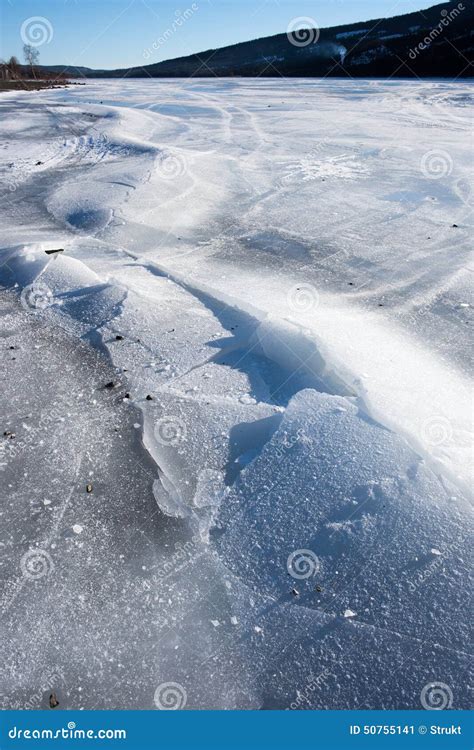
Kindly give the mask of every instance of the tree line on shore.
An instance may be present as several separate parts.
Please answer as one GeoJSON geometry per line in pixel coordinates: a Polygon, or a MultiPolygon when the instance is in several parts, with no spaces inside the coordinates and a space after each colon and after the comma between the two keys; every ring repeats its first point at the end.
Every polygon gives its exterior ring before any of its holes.
{"type": "Polygon", "coordinates": [[[21,64],[16,56],[11,56],[8,61],[0,60],[0,81],[15,83],[21,87],[29,88],[28,83],[32,81],[34,82],[53,85],[54,83],[63,84],[67,82],[67,74],[55,71],[49,71],[39,66],[39,53],[38,49],[31,45],[25,43],[23,50],[25,64],[21,64]]]}

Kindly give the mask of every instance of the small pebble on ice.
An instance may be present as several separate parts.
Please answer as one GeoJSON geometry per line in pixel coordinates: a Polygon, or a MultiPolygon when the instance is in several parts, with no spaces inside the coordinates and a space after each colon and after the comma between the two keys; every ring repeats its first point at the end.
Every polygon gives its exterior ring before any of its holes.
{"type": "Polygon", "coordinates": [[[52,692],[49,697],[49,705],[51,709],[55,709],[59,704],[59,701],[58,701],[55,693],[53,692],[52,692]]]}
{"type": "Polygon", "coordinates": [[[215,627],[218,627],[220,623],[219,622],[218,620],[211,620],[211,624],[215,627]]]}
{"type": "Polygon", "coordinates": [[[350,609],[346,609],[344,612],[344,617],[347,618],[351,618],[356,617],[357,613],[353,611],[350,609]]]}
{"type": "Polygon", "coordinates": [[[133,427],[136,429],[139,429],[140,428],[140,424],[138,423],[134,423],[133,427]]]}
{"type": "Polygon", "coordinates": [[[231,616],[230,620],[232,625],[236,625],[238,624],[238,620],[237,617],[233,616],[231,616]]]}

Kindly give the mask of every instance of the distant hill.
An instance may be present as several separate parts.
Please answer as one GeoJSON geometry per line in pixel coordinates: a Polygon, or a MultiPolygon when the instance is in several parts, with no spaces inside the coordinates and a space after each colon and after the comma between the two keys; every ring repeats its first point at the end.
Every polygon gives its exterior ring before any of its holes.
{"type": "Polygon", "coordinates": [[[192,77],[262,76],[266,77],[293,76],[408,77],[473,76],[474,24],[474,0],[463,0],[463,2],[445,2],[421,11],[386,19],[378,19],[306,32],[300,36],[285,33],[238,44],[140,67],[111,70],[92,70],[88,68],[49,66],[48,71],[60,70],[70,76],[99,77],[192,77]]]}
{"type": "Polygon", "coordinates": [[[48,72],[61,72],[65,71],[70,76],[73,71],[76,75],[83,76],[94,76],[98,72],[93,69],[87,67],[79,66],[57,65],[48,66],[40,65],[41,70],[48,72]]]}

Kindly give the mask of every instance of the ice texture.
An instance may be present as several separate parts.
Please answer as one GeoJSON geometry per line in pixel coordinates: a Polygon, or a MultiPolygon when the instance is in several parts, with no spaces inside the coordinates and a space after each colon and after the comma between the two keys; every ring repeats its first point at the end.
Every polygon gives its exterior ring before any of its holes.
{"type": "Polygon", "coordinates": [[[1,149],[0,335],[4,387],[0,465],[3,490],[0,570],[2,585],[0,696],[2,707],[46,708],[53,688],[63,708],[160,709],[170,699],[182,708],[269,709],[420,708],[423,687],[439,681],[454,708],[468,708],[471,485],[472,436],[469,329],[473,305],[468,269],[472,227],[469,136],[472,93],[466,82],[250,80],[93,81],[67,90],[1,94],[1,149]]]}

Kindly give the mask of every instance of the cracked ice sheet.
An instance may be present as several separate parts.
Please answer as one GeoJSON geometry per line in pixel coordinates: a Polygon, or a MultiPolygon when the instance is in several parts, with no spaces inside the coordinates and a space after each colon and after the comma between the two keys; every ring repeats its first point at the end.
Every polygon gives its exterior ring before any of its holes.
{"type": "MultiPolygon", "coordinates": [[[[187,674],[198,657],[191,644],[201,643],[203,655],[215,653],[235,629],[230,620],[246,590],[235,578],[228,589],[223,580],[232,577],[189,530],[159,513],[152,491],[157,469],[139,444],[135,409],[121,398],[124,389],[104,390],[103,384],[115,376],[109,360],[44,316],[26,313],[11,292],[0,295],[0,334],[5,403],[2,422],[16,437],[2,437],[1,453],[3,493],[1,510],[0,568],[2,573],[2,645],[4,653],[0,677],[2,707],[47,708],[51,689],[56,691],[62,708],[153,708],[153,693],[158,683],[187,674]],[[23,554],[34,550],[39,567],[47,572],[34,581],[22,572],[23,554]],[[216,618],[229,628],[215,627],[216,618]],[[86,483],[92,483],[92,492],[86,492],[86,483]]],[[[259,699],[245,675],[238,688],[223,667],[207,686],[200,683],[198,672],[188,680],[190,708],[259,708],[259,699]]]]}
{"type": "Polygon", "coordinates": [[[133,634],[135,612],[125,610],[133,601],[148,623],[136,637],[146,641],[150,618],[140,597],[139,568],[156,560],[157,534],[156,506],[150,498],[150,487],[155,475],[153,465],[137,443],[131,410],[103,390],[103,381],[111,375],[110,363],[95,351],[42,318],[26,313],[12,296],[1,295],[2,379],[5,399],[2,423],[16,434],[13,440],[2,437],[3,483],[2,511],[2,645],[4,652],[1,680],[2,705],[6,707],[23,706],[32,700],[32,708],[45,707],[52,687],[57,690],[62,704],[82,707],[128,705],[134,689],[125,674],[133,674],[133,663],[128,662],[134,648],[122,654],[119,622],[133,634]],[[21,562],[28,550],[35,550],[44,575],[33,580],[24,574],[21,562]],[[126,664],[122,682],[123,696],[117,699],[112,690],[126,664]],[[86,483],[91,483],[94,491],[86,493],[86,483]],[[101,621],[103,610],[108,613],[108,621],[101,621]]]}
{"type": "MultiPolygon", "coordinates": [[[[155,418],[175,408],[185,424],[193,425],[189,442],[159,448],[180,497],[200,521],[209,500],[197,546],[219,508],[228,523],[211,534],[210,562],[200,546],[195,565],[185,566],[173,600],[168,579],[146,574],[157,554],[166,566],[175,558],[174,536],[151,545],[150,556],[143,563],[149,609],[136,607],[144,588],[134,577],[119,570],[126,620],[114,606],[114,574],[103,583],[104,600],[82,613],[77,629],[67,635],[77,666],[87,656],[89,692],[83,699],[72,690],[69,681],[66,700],[74,705],[135,707],[133,682],[126,681],[119,696],[113,687],[127,670],[136,684],[143,678],[138,699],[147,708],[156,676],[165,681],[180,677],[190,687],[189,707],[274,707],[302,692],[321,662],[314,640],[290,649],[285,663],[288,631],[305,626],[341,632],[341,640],[327,635],[333,669],[339,675],[337,695],[330,682],[318,689],[312,704],[330,706],[419,707],[419,689],[435,676],[456,687],[456,703],[464,705],[462,651],[447,652],[450,636],[457,645],[465,638],[465,614],[455,609],[465,593],[466,554],[457,502],[443,495],[430,472],[412,470],[419,459],[402,443],[387,445],[389,432],[365,432],[350,411],[344,426],[353,441],[344,442],[330,415],[326,426],[317,424],[330,446],[322,445],[306,424],[309,435],[306,452],[293,423],[300,397],[291,402],[287,422],[262,451],[281,419],[273,414],[267,367],[286,356],[297,359],[298,353],[312,351],[311,337],[323,331],[332,356],[326,358],[329,369],[351,353],[353,381],[373,375],[364,368],[386,344],[378,373],[383,389],[380,416],[387,415],[387,406],[403,403],[402,416],[419,418],[420,400],[430,417],[434,404],[456,416],[455,444],[459,445],[458,417],[464,410],[465,384],[452,362],[460,361],[466,310],[459,307],[464,291],[467,228],[457,188],[467,162],[463,121],[443,135],[457,169],[436,185],[419,176],[419,159],[430,144],[418,115],[446,84],[398,84],[394,98],[420,92],[413,117],[413,102],[405,102],[401,114],[393,101],[393,83],[291,82],[282,99],[281,82],[93,82],[86,91],[41,94],[36,99],[46,138],[51,116],[56,127],[68,130],[67,119],[62,118],[56,102],[73,97],[76,102],[103,98],[106,84],[112,100],[82,109],[107,115],[102,124],[112,142],[133,146],[127,155],[118,145],[102,158],[102,137],[79,139],[88,128],[79,117],[80,133],[63,165],[31,170],[4,208],[7,219],[4,244],[22,248],[27,243],[67,241],[67,253],[99,276],[100,284],[82,268],[75,283],[71,264],[51,263],[43,277],[53,284],[56,306],[49,311],[56,322],[91,339],[99,328],[119,371],[107,371],[108,380],[129,369],[132,389],[164,388],[159,401],[145,405],[145,440],[155,441],[155,418]],[[390,671],[399,639],[438,640],[434,619],[423,604],[406,617],[405,589],[396,577],[397,569],[388,571],[389,595],[375,571],[354,583],[354,599],[334,583],[339,599],[325,581],[320,606],[307,606],[306,581],[296,583],[285,574],[285,560],[278,558],[278,573],[269,569],[276,542],[255,528],[263,507],[269,519],[278,511],[276,537],[284,546],[290,528],[292,545],[308,532],[308,521],[317,523],[317,540],[324,542],[332,536],[348,540],[322,549],[322,573],[340,571],[345,581],[352,562],[361,577],[368,552],[373,552],[371,529],[397,567],[415,599],[426,591],[434,613],[440,615],[435,579],[453,608],[440,616],[439,646],[427,646],[400,680],[382,689],[381,670],[390,671]],[[305,279],[321,292],[323,310],[308,325],[308,316],[290,315],[295,320],[292,341],[302,345],[292,354],[282,341],[281,313],[288,317],[287,290],[305,279]],[[154,675],[147,656],[169,598],[173,622],[184,623],[178,637],[188,648],[177,649],[175,635],[164,636],[154,675]],[[248,322],[249,309],[264,326],[255,340],[232,331],[219,315],[223,301],[234,305],[234,323],[248,322]],[[371,309],[381,297],[414,339],[394,337],[393,319],[356,314],[348,302],[371,309]],[[234,530],[225,510],[233,508],[242,488],[251,488],[258,500],[249,524],[237,512],[234,530]],[[258,344],[266,365],[241,367],[228,348],[258,344]],[[280,480],[286,495],[265,508],[257,473],[280,480]],[[257,426],[262,435],[252,444],[245,435],[232,448],[232,423],[257,426]],[[338,492],[375,507],[354,522],[338,492]],[[335,506],[341,513],[323,513],[318,502],[318,473],[325,482],[333,474],[335,499],[322,492],[323,511],[335,506]],[[208,359],[213,327],[232,366],[208,359]],[[178,338],[170,342],[160,326],[187,309],[178,338]],[[220,591],[230,573],[212,554],[217,547],[230,571],[238,570],[227,604],[220,591]],[[354,631],[368,632],[362,648],[337,660],[354,631]],[[449,365],[420,357],[419,334],[425,335],[425,347],[449,356],[449,365]],[[163,353],[167,363],[176,363],[175,383],[149,364],[163,353]],[[162,280],[153,283],[150,260],[161,273],[171,270],[184,288],[162,280]],[[453,265],[453,234],[445,227],[454,210],[464,222],[457,233],[453,265]],[[176,179],[165,176],[163,155],[170,154],[178,168],[176,179]],[[91,645],[82,648],[80,637],[85,623],[94,620],[91,645]],[[244,565],[238,547],[248,538],[255,548],[244,565]],[[421,376],[408,384],[398,377],[407,364],[421,376]],[[172,106],[178,98],[172,119],[159,107],[167,91],[172,106]],[[195,640],[209,661],[204,665],[188,651],[195,640]],[[427,250],[421,239],[435,227],[439,241],[427,250]],[[343,106],[348,130],[332,138],[343,106]],[[125,330],[123,351],[115,340],[117,318],[125,330]],[[400,155],[400,129],[393,128],[394,113],[406,126],[400,155]],[[387,192],[381,201],[373,196],[373,186],[382,182],[387,192]],[[207,598],[196,618],[188,602],[207,598]],[[338,305],[330,306],[324,292],[337,290],[338,305]],[[110,651],[99,635],[115,630],[110,651]],[[415,183],[412,194],[397,197],[407,181],[415,183]],[[246,620],[241,642],[235,642],[234,629],[246,620]],[[102,198],[92,206],[89,202],[90,184],[102,198]],[[300,527],[288,513],[287,499],[291,498],[300,527]],[[223,492],[221,474],[237,484],[223,492]],[[295,466],[286,461],[288,448],[300,459],[295,466]],[[258,670],[251,644],[256,644],[263,668],[258,670]],[[215,575],[216,589],[208,596],[207,580],[215,575]],[[411,563],[416,572],[412,581],[403,577],[411,563]],[[132,254],[121,269],[122,248],[132,254]],[[315,132],[324,148],[314,153],[315,132]],[[240,467],[249,465],[239,482],[236,457],[240,467]],[[41,114],[42,102],[48,102],[46,123],[41,114]],[[325,177],[324,185],[301,175],[325,177]],[[123,108],[141,98],[135,112],[123,108]],[[378,691],[366,672],[377,674],[378,691]],[[260,402],[240,402],[241,393],[260,402]],[[77,182],[69,179],[70,168],[76,169],[77,182]],[[271,607],[271,621],[259,610],[271,607]],[[105,207],[113,216],[93,213],[105,207]],[[304,589],[294,598],[288,588],[304,589]],[[356,618],[339,618],[350,609],[356,618]],[[94,697],[93,677],[100,670],[94,697]]],[[[47,601],[65,628],[71,610],[58,596],[47,601]]],[[[33,606],[16,646],[29,641],[39,614],[33,606]]],[[[28,666],[42,665],[38,646],[28,666]]],[[[323,414],[330,397],[315,402],[323,414]]],[[[455,111],[448,95],[447,120],[455,111]]],[[[96,558],[99,570],[111,562],[96,558]]]]}
{"type": "MultiPolygon", "coordinates": [[[[294,81],[286,89],[267,81],[219,82],[211,84],[154,81],[134,88],[127,82],[112,84],[107,100],[99,82],[85,92],[74,92],[73,107],[87,100],[80,112],[105,115],[92,124],[94,152],[104,130],[112,145],[113,160],[84,165],[88,151],[81,113],[77,167],[99,184],[110,184],[110,200],[116,203],[114,220],[104,229],[108,239],[139,254],[151,253],[165,268],[213,293],[218,301],[231,292],[240,308],[259,302],[259,315],[290,315],[298,325],[308,329],[332,362],[339,362],[374,417],[407,436],[417,450],[429,455],[467,490],[471,477],[468,470],[471,423],[469,415],[469,382],[457,365],[465,355],[465,326],[468,322],[469,200],[466,105],[471,95],[462,82],[449,89],[444,83],[361,82],[356,89],[346,83],[294,81]],[[335,174],[330,180],[302,183],[294,164],[364,164],[359,180],[355,167],[349,191],[335,174]],[[425,134],[435,126],[449,155],[446,174],[435,180],[419,166],[432,144],[425,134]],[[305,314],[281,304],[303,279],[315,288],[320,307],[305,314]],[[384,188],[384,195],[373,195],[374,180],[366,180],[367,169],[384,188]],[[127,190],[113,171],[135,174],[127,190]],[[129,156],[120,150],[119,143],[129,144],[129,156]],[[449,218],[460,222],[454,234],[449,218]],[[291,139],[288,132],[288,110],[291,115],[291,139]],[[400,129],[394,139],[394,117],[400,129]],[[373,313],[379,303],[388,309],[373,313]]],[[[56,219],[69,225],[69,204],[90,200],[86,182],[71,183],[64,169],[58,184],[44,183],[51,207],[59,203],[56,219]]],[[[71,93],[63,91],[47,109],[56,126],[70,122],[71,93]]],[[[103,217],[87,204],[72,213],[92,222],[90,229],[99,231],[103,217]]],[[[38,99],[49,103],[50,94],[38,99]]]]}
{"type": "Polygon", "coordinates": [[[469,612],[464,603],[470,567],[468,508],[456,491],[440,481],[399,437],[366,418],[346,399],[305,390],[294,396],[277,431],[252,463],[246,467],[220,507],[216,530],[210,532],[225,564],[248,585],[275,598],[341,619],[349,609],[363,623],[410,638],[419,638],[441,648],[463,650],[469,639],[469,612]],[[295,551],[300,551],[292,565],[288,560],[295,551]],[[294,585],[297,595],[288,593],[294,585]]]}
{"type": "MultiPolygon", "coordinates": [[[[226,491],[226,482],[239,472],[238,459],[251,451],[256,452],[268,438],[278,422],[281,408],[271,403],[269,388],[261,375],[257,361],[249,354],[241,355],[238,348],[248,344],[249,330],[238,314],[232,335],[199,299],[163,276],[152,273],[121,253],[106,254],[109,274],[104,274],[104,261],[88,263],[90,244],[83,249],[80,242],[74,246],[73,256],[60,256],[51,261],[43,260],[44,267],[39,278],[53,293],[55,302],[51,313],[63,327],[77,335],[100,336],[110,353],[116,368],[115,386],[125,379],[131,383],[128,399],[141,408],[144,420],[144,443],[158,465],[166,494],[156,481],[155,492],[158,502],[170,515],[187,516],[195,510],[204,535],[208,524],[206,506],[216,504],[218,495],[226,491]],[[204,498],[203,481],[210,471],[221,489],[214,488],[208,501],[204,498]],[[200,483],[201,508],[193,509],[193,496],[200,483]],[[89,265],[96,268],[102,275],[90,270],[89,265]]],[[[16,275],[32,279],[42,258],[48,258],[38,247],[35,252],[30,249],[17,259],[16,275]]]]}
{"type": "MultiPolygon", "coordinates": [[[[118,211],[125,224],[110,226],[108,236],[139,255],[154,259],[162,269],[221,300],[232,298],[240,309],[258,308],[259,316],[289,317],[313,336],[333,364],[338,362],[374,417],[408,437],[414,448],[429,456],[468,492],[471,432],[466,336],[471,304],[469,277],[472,191],[469,174],[469,119],[465,114],[472,95],[464,83],[360,82],[356,88],[344,82],[293,81],[286,86],[265,81],[207,83],[159,82],[140,86],[139,101],[159,123],[177,171],[176,179],[165,179],[158,168],[118,211]],[[443,174],[433,174],[423,159],[439,149],[446,164],[443,174]],[[307,283],[315,305],[307,312],[293,290],[307,283]],[[288,305],[288,295],[295,297],[295,305],[288,305]],[[433,146],[433,131],[440,137],[433,146]]],[[[126,104],[122,83],[114,90],[114,103],[126,104]]],[[[159,139],[159,127],[149,140],[159,139]]]]}
{"type": "Polygon", "coordinates": [[[247,667],[240,669],[236,666],[239,653],[243,653],[256,685],[263,709],[324,709],[328,710],[369,709],[376,705],[389,709],[412,709],[419,706],[420,687],[432,681],[434,675],[453,688],[458,706],[468,709],[469,703],[464,686],[469,681],[470,655],[423,641],[422,637],[414,639],[389,631],[307,610],[304,606],[283,607],[272,604],[256,611],[253,622],[241,636],[245,648],[237,648],[234,642],[198,666],[208,679],[227,666],[227,671],[233,673],[237,683],[247,672],[247,667]]]}
{"type": "MultiPolygon", "coordinates": [[[[79,609],[77,625],[70,631],[70,601],[59,582],[39,600],[21,605],[21,625],[14,644],[19,644],[41,622],[60,643],[51,653],[31,648],[28,658],[15,650],[12,655],[14,669],[26,664],[33,675],[20,687],[11,683],[10,703],[36,692],[46,668],[45,658],[55,665],[62,664],[64,645],[71,668],[65,671],[59,692],[64,706],[122,707],[135,704],[150,706],[150,685],[173,678],[186,685],[190,708],[268,707],[343,707],[362,704],[392,706],[416,706],[418,689],[430,678],[434,667],[454,687],[465,671],[465,657],[438,645],[430,648],[414,639],[414,655],[403,623],[397,636],[397,618],[386,627],[388,613],[380,604],[380,591],[376,580],[371,590],[377,592],[376,611],[384,610],[376,628],[363,631],[362,647],[358,634],[359,623],[349,624],[330,608],[326,613],[309,609],[300,581],[301,603],[289,595],[285,559],[275,561],[283,566],[281,590],[274,586],[273,543],[271,536],[256,538],[253,522],[242,527],[239,512],[232,515],[237,547],[230,556],[224,548],[224,567],[201,546],[200,537],[194,538],[183,563],[173,563],[174,552],[166,556],[166,544],[151,545],[143,559],[147,571],[119,573],[120,588],[113,586],[113,562],[103,557],[108,546],[91,541],[89,575],[91,568],[112,572],[101,582],[101,597],[83,592],[82,556],[66,565],[67,579],[74,582],[72,595],[86,598],[79,609]],[[244,538],[257,545],[258,555],[251,549],[237,575],[231,575],[244,538]],[[385,676],[396,655],[400,679],[385,676]],[[143,643],[150,644],[146,660],[143,656],[143,643]],[[269,581],[271,596],[261,596],[269,581]],[[71,688],[71,680],[83,689],[78,693],[71,688]],[[109,633],[107,646],[100,637],[103,632],[109,633]],[[75,675],[80,664],[83,668],[79,681],[75,675]],[[123,598],[124,605],[119,614],[116,608],[123,598]],[[110,641],[110,622],[116,631],[110,641]],[[407,665],[407,642],[411,649],[407,665]],[[119,680],[120,693],[113,687],[119,680]]],[[[279,492],[263,515],[279,533],[278,546],[285,549],[285,527],[293,528],[290,546],[311,545],[307,538],[302,539],[295,530],[310,527],[311,514],[300,501],[301,481],[310,490],[314,460],[308,454],[293,456],[295,462],[285,463],[286,452],[302,445],[319,459],[345,493],[350,494],[354,455],[364,454],[367,435],[350,426],[353,418],[349,401],[321,396],[330,406],[317,402],[314,392],[306,392],[292,400],[286,418],[274,440],[242,475],[243,487],[257,472],[265,483],[268,470],[276,483],[283,472],[284,506],[291,509],[287,525],[280,513],[279,492]],[[342,462],[347,441],[352,455],[342,462]],[[270,468],[265,471],[266,457],[270,451],[270,468]]],[[[377,494],[377,466],[372,455],[360,480],[375,508],[368,502],[367,515],[376,515],[377,502],[383,502],[383,489],[377,494]]],[[[377,433],[384,479],[393,471],[393,463],[382,455],[388,452],[389,433],[381,432],[386,442],[377,433]]],[[[365,587],[340,601],[341,612],[346,604],[357,611],[368,595],[365,587]]],[[[433,569],[422,560],[421,570],[445,582],[445,567],[433,569]]],[[[336,559],[328,562],[339,565],[344,581],[349,563],[336,547],[336,559]]],[[[353,532],[363,545],[367,540],[367,530],[356,523],[353,532]]],[[[233,492],[222,507],[224,519],[233,509],[233,492]]],[[[405,454],[417,462],[404,445],[396,458],[397,467],[405,454]]],[[[258,483],[251,488],[257,501],[255,514],[261,509],[258,483]]],[[[141,545],[151,531],[147,522],[139,537],[141,545]]],[[[81,518],[86,534],[77,540],[88,545],[88,524],[81,518]]],[[[426,540],[444,550],[440,535],[426,540]]],[[[430,586],[416,571],[414,585],[430,586]]],[[[341,522],[338,513],[334,522],[346,527],[343,501],[341,522]]],[[[106,526],[97,530],[102,540],[108,532],[106,526]]],[[[389,500],[393,503],[391,481],[387,482],[389,500]]],[[[371,622],[364,609],[357,616],[371,622]]],[[[350,547],[357,564],[361,555],[350,547]]],[[[447,601],[457,605],[451,591],[447,601]]],[[[132,556],[130,562],[136,571],[137,560],[132,556]]],[[[130,556],[126,540],[123,554],[130,556]]],[[[452,526],[447,518],[446,535],[452,526]]],[[[371,573],[363,575],[371,584],[371,573]]],[[[394,605],[401,599],[398,589],[394,605]]]]}

